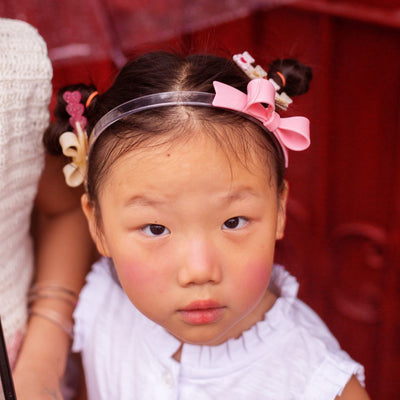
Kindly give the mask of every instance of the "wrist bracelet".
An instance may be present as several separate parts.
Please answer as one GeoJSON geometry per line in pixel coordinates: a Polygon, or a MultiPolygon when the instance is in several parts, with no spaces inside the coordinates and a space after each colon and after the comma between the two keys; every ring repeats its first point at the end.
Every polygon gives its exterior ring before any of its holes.
{"type": "Polygon", "coordinates": [[[70,298],[55,294],[49,293],[33,293],[29,292],[27,300],[29,305],[33,304],[36,300],[43,299],[52,299],[62,301],[69,304],[70,305],[74,308],[76,307],[77,301],[70,298]]]}
{"type": "Polygon", "coordinates": [[[74,291],[68,288],[66,288],[56,283],[50,282],[38,282],[40,283],[36,283],[31,287],[30,291],[33,292],[37,292],[45,290],[50,291],[63,292],[64,294],[74,298],[78,298],[78,294],[74,291]]]}
{"type": "Polygon", "coordinates": [[[35,316],[43,318],[53,323],[62,329],[69,337],[73,338],[73,324],[72,320],[68,320],[60,313],[54,310],[46,308],[41,308],[35,307],[30,310],[29,313],[30,316],[35,316]]]}
{"type": "Polygon", "coordinates": [[[31,287],[28,293],[28,303],[31,304],[36,300],[45,298],[63,301],[69,304],[73,307],[75,307],[78,299],[78,295],[73,291],[69,289],[52,282],[44,282],[42,283],[37,283],[31,287]]]}

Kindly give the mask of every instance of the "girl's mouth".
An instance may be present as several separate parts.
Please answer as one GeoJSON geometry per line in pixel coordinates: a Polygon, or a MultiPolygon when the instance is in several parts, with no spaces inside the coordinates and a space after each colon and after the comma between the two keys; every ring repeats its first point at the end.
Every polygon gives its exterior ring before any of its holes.
{"type": "Polygon", "coordinates": [[[213,323],[219,320],[222,316],[224,312],[226,307],[222,306],[217,302],[212,300],[199,300],[191,303],[178,311],[184,322],[193,325],[199,325],[213,323]]]}

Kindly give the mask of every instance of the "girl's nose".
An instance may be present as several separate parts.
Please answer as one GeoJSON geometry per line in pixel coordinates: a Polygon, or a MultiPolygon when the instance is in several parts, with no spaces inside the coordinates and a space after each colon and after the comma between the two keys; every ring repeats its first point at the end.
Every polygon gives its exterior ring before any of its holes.
{"type": "Polygon", "coordinates": [[[215,284],[220,282],[222,278],[222,271],[218,254],[214,245],[208,241],[197,238],[186,242],[184,249],[181,253],[182,259],[178,261],[180,267],[178,273],[178,280],[180,285],[184,287],[195,284],[199,285],[208,283],[215,284]]]}

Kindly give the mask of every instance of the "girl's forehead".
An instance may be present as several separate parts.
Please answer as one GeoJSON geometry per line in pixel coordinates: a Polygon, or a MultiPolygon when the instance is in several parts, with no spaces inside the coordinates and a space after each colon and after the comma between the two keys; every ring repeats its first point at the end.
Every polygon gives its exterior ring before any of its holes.
{"type": "Polygon", "coordinates": [[[226,190],[239,186],[254,185],[261,187],[266,186],[270,187],[272,175],[267,162],[256,154],[252,154],[251,148],[247,154],[230,144],[228,145],[209,135],[199,135],[194,132],[193,136],[183,139],[149,143],[145,146],[133,148],[118,159],[109,172],[109,181],[113,186],[118,185],[127,187],[140,186],[144,189],[155,189],[167,182],[167,190],[175,191],[190,186],[194,183],[203,187],[213,187],[217,186],[226,190]]]}
{"type": "Polygon", "coordinates": [[[268,177],[268,173],[264,165],[255,163],[247,165],[242,162],[236,157],[231,157],[218,147],[214,140],[201,141],[191,142],[181,143],[174,146],[163,146],[156,148],[137,149],[126,154],[114,165],[106,182],[106,189],[102,193],[102,199],[112,199],[114,206],[130,204],[174,204],[176,207],[191,204],[191,208],[201,204],[221,204],[222,199],[241,198],[246,193],[264,199],[276,199],[276,190],[268,177]]]}
{"type": "Polygon", "coordinates": [[[196,178],[199,185],[208,185],[207,180],[220,181],[223,175],[226,187],[237,185],[244,176],[246,180],[257,179],[261,185],[265,185],[277,192],[277,183],[275,162],[271,153],[271,148],[261,136],[260,132],[250,126],[231,126],[212,123],[192,125],[182,124],[176,129],[160,133],[132,131],[127,131],[124,135],[117,135],[110,153],[105,153],[97,160],[104,165],[102,174],[97,187],[98,195],[102,196],[111,183],[114,188],[117,183],[126,187],[129,177],[129,185],[137,185],[137,182],[144,182],[155,187],[159,185],[162,180],[175,182],[177,188],[196,178]]]}
{"type": "MultiPolygon", "coordinates": [[[[211,164],[217,160],[220,164],[224,163],[228,164],[231,168],[245,168],[256,173],[261,173],[265,176],[266,170],[270,173],[270,163],[268,160],[268,151],[264,148],[253,138],[246,137],[249,132],[238,132],[234,129],[216,129],[214,126],[213,129],[202,128],[191,129],[184,132],[169,132],[149,138],[147,141],[133,147],[124,155],[120,158],[130,158],[134,163],[135,159],[138,163],[146,162],[148,166],[159,163],[165,163],[169,160],[194,165],[199,163],[204,166],[211,164]]],[[[117,160],[117,164],[122,163],[117,160]]]]}
{"type": "Polygon", "coordinates": [[[213,122],[201,120],[194,120],[190,117],[186,122],[169,131],[161,133],[149,138],[151,144],[171,146],[172,148],[182,146],[201,146],[208,149],[216,147],[224,151],[229,158],[237,158],[250,160],[260,158],[265,159],[267,153],[269,153],[272,146],[261,129],[253,123],[242,119],[234,120],[235,123],[222,123],[217,121],[213,122]]]}

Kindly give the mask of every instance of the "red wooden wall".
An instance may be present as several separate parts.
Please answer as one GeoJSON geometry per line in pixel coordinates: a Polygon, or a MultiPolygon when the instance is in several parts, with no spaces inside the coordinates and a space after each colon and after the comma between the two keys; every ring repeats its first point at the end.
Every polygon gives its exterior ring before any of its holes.
{"type": "Polygon", "coordinates": [[[225,54],[241,52],[246,49],[265,65],[276,57],[296,57],[313,67],[314,77],[309,94],[296,100],[291,112],[308,114],[312,123],[312,147],[307,153],[291,154],[291,167],[288,173],[291,196],[286,238],[278,245],[278,259],[286,264],[298,277],[301,283],[300,295],[321,315],[347,351],[366,366],[368,390],[374,400],[396,400],[400,390],[400,189],[400,0],[356,0],[244,1],[232,0],[186,2],[182,0],[155,1],[111,0],[71,0],[60,2],[52,0],[1,0],[0,16],[24,19],[36,26],[47,42],[55,70],[55,87],[80,80],[93,81],[101,89],[106,87],[115,69],[135,50],[166,48],[179,45],[196,50],[216,51],[225,54]]]}

